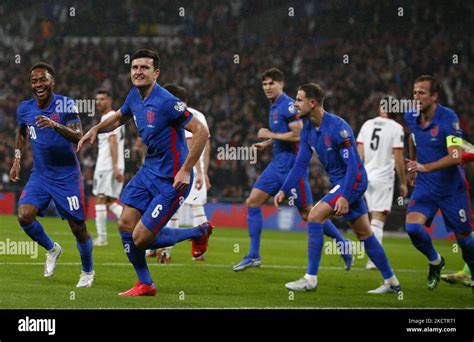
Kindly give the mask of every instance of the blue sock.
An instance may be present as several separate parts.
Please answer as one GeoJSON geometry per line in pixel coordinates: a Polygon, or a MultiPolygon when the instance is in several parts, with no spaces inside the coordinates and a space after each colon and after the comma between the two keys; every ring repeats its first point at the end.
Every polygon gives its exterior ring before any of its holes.
{"type": "Polygon", "coordinates": [[[346,241],[342,235],[332,221],[328,219],[324,224],[324,235],[336,240],[336,242],[344,242],[346,241]]]}
{"type": "Polygon", "coordinates": [[[467,264],[469,267],[471,271],[471,280],[474,280],[474,239],[471,235],[465,238],[458,238],[457,241],[462,251],[462,255],[464,260],[467,264]]]}
{"type": "Polygon", "coordinates": [[[434,261],[438,259],[438,254],[434,248],[432,242],[431,238],[424,228],[423,224],[418,224],[406,223],[406,230],[414,246],[427,257],[429,261],[434,261]]]}
{"type": "Polygon", "coordinates": [[[308,225],[308,259],[307,274],[312,275],[317,275],[320,263],[323,248],[324,240],[324,232],[323,224],[311,222],[308,225]]]}
{"type": "Polygon", "coordinates": [[[130,232],[120,232],[121,237],[124,248],[127,256],[129,260],[133,266],[141,283],[151,285],[153,282],[150,275],[146,261],[145,255],[145,251],[140,249],[133,244],[132,233],[130,232]]]}
{"type": "Polygon", "coordinates": [[[248,230],[250,238],[250,250],[247,256],[254,258],[259,258],[260,256],[259,252],[260,246],[260,241],[261,233],[263,222],[263,217],[262,213],[261,208],[248,208],[248,230]]]}
{"type": "Polygon", "coordinates": [[[35,219],[31,224],[26,226],[22,226],[22,228],[25,232],[31,239],[35,241],[41,246],[48,250],[52,249],[54,247],[54,243],[45,232],[40,222],[35,219]]]}
{"type": "Polygon", "coordinates": [[[79,250],[80,255],[82,264],[82,271],[87,272],[91,272],[93,269],[93,264],[92,251],[93,245],[91,236],[89,236],[89,239],[84,242],[82,242],[76,241],[76,245],[78,250],[79,250]]]}
{"type": "Polygon", "coordinates": [[[382,246],[375,236],[371,235],[367,240],[360,241],[364,243],[365,250],[368,256],[380,271],[384,279],[390,279],[394,274],[384,250],[382,246]]]}
{"type": "Polygon", "coordinates": [[[157,238],[149,248],[151,249],[155,249],[173,246],[177,243],[185,240],[202,237],[203,230],[199,226],[192,228],[172,228],[164,227],[160,230],[157,238]]]}

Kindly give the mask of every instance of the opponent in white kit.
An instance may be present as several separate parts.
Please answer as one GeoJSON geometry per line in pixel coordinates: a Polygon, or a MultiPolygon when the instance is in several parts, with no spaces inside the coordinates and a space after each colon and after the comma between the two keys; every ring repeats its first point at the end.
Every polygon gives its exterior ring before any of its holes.
{"type": "MultiPolygon", "coordinates": [[[[408,195],[407,183],[405,175],[405,165],[403,152],[404,148],[404,134],[403,127],[394,120],[390,118],[388,104],[393,103],[388,95],[381,98],[378,108],[378,116],[365,122],[362,127],[357,138],[358,152],[363,162],[368,175],[368,187],[365,193],[365,197],[371,217],[371,227],[377,239],[382,243],[383,229],[387,218],[392,206],[394,191],[394,169],[395,167],[399,178],[400,190],[400,196],[405,197],[408,195]]],[[[371,270],[376,268],[369,258],[366,268],[371,270]]]]}
{"type": "MultiPolygon", "coordinates": [[[[93,183],[93,195],[96,196],[95,206],[96,216],[96,224],[98,236],[94,241],[94,246],[103,246],[107,245],[107,230],[106,226],[107,218],[107,209],[111,211],[119,219],[122,212],[122,206],[115,202],[123,188],[125,162],[124,155],[125,127],[122,126],[108,133],[98,134],[98,152],[93,183]]],[[[112,107],[112,100],[109,92],[105,90],[99,90],[96,95],[96,106],[101,115],[102,122],[115,113],[112,107]]]]}

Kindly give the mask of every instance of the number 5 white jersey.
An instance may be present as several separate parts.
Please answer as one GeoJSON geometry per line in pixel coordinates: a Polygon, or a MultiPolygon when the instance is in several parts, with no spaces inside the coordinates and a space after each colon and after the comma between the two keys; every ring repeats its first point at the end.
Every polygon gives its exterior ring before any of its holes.
{"type": "Polygon", "coordinates": [[[357,138],[357,144],[363,144],[364,152],[364,165],[368,175],[369,182],[386,183],[393,185],[395,170],[394,172],[395,165],[393,149],[404,149],[404,134],[403,127],[395,121],[391,119],[385,118],[379,116],[365,122],[362,127],[357,138]]]}
{"type": "MultiPolygon", "coordinates": [[[[124,158],[124,152],[125,130],[124,126],[120,126],[113,131],[106,133],[98,134],[98,152],[96,166],[96,171],[106,171],[113,170],[112,159],[109,141],[109,136],[114,135],[116,136],[117,144],[117,166],[120,170],[124,170],[125,165],[124,158]]],[[[105,120],[115,113],[115,111],[111,111],[101,117],[101,122],[105,120]]]]}

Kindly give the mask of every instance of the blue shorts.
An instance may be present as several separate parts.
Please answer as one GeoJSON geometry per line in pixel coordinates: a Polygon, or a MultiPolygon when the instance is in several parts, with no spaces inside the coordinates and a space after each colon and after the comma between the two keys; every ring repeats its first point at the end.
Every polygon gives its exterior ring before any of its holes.
{"type": "Polygon", "coordinates": [[[39,209],[39,215],[42,217],[52,199],[62,219],[84,221],[85,219],[85,202],[82,184],[82,178],[80,174],[74,175],[65,180],[58,181],[46,178],[36,172],[32,172],[28,181],[20,196],[19,205],[27,204],[35,206],[39,209]]]}
{"type": "MultiPolygon", "coordinates": [[[[352,192],[351,196],[347,199],[349,203],[349,212],[342,216],[344,220],[350,222],[355,220],[361,216],[368,213],[368,209],[363,195],[367,187],[367,182],[360,182],[357,186],[356,190],[352,192]]],[[[343,184],[337,184],[320,200],[325,202],[334,208],[337,201],[342,195],[343,184]]]]}
{"type": "Polygon", "coordinates": [[[141,167],[134,177],[131,179],[123,191],[120,199],[122,203],[138,210],[143,214],[141,220],[144,225],[151,231],[156,234],[160,229],[166,225],[169,220],[176,212],[183,203],[190,191],[193,181],[193,175],[192,171],[190,185],[183,190],[177,191],[173,186],[174,178],[167,178],[154,175],[146,167],[141,167]]]}
{"type": "MultiPolygon", "coordinates": [[[[279,171],[271,162],[257,180],[254,187],[263,191],[272,196],[276,195],[283,185],[289,172],[290,171],[284,172],[279,171]]],[[[295,199],[295,206],[300,209],[302,209],[312,205],[313,199],[308,177],[309,177],[309,169],[302,178],[298,182],[297,186],[291,190],[286,195],[295,199]]]]}
{"type": "Polygon", "coordinates": [[[424,187],[416,186],[410,199],[409,204],[407,209],[407,213],[414,212],[419,212],[427,217],[426,225],[430,227],[434,218],[439,208],[440,209],[445,222],[446,230],[457,233],[468,233],[472,231],[471,220],[471,216],[470,197],[466,187],[461,187],[451,194],[443,196],[433,194],[433,193],[424,187]]]}

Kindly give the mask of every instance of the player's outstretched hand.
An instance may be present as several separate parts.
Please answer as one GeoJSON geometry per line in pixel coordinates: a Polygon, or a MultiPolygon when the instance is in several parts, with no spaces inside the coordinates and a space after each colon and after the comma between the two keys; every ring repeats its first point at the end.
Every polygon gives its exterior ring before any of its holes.
{"type": "Polygon", "coordinates": [[[36,125],[41,129],[48,128],[53,128],[59,125],[58,124],[58,123],[43,115],[40,115],[35,117],[36,121],[36,125]]]}
{"type": "Polygon", "coordinates": [[[426,169],[424,165],[417,162],[418,161],[413,161],[409,159],[405,159],[405,160],[407,164],[407,169],[409,174],[414,174],[418,172],[426,172],[426,169]]]}
{"type": "Polygon", "coordinates": [[[174,178],[174,180],[173,187],[179,191],[180,190],[184,190],[188,185],[189,187],[191,177],[189,172],[182,169],[180,169],[174,178]]]}
{"type": "Polygon", "coordinates": [[[260,128],[257,134],[258,138],[263,139],[271,139],[273,134],[269,129],[265,128],[260,128]]]}
{"type": "Polygon", "coordinates": [[[206,190],[209,190],[210,189],[212,185],[211,186],[210,180],[207,174],[205,175],[206,185],[206,190]]]}
{"type": "Polygon", "coordinates": [[[408,195],[408,188],[406,184],[401,184],[400,187],[400,196],[405,197],[409,196],[408,195]]]}
{"type": "Polygon", "coordinates": [[[78,143],[77,148],[77,152],[79,152],[82,147],[85,143],[89,141],[92,145],[93,144],[97,136],[97,129],[94,127],[93,127],[84,135],[83,136],[78,143]]]}
{"type": "Polygon", "coordinates": [[[342,197],[341,197],[336,201],[334,210],[335,212],[335,216],[341,216],[347,214],[349,210],[349,204],[346,198],[342,197]]]}
{"type": "Polygon", "coordinates": [[[20,164],[19,162],[15,160],[13,164],[9,173],[10,179],[12,182],[16,182],[20,179],[19,174],[20,176],[20,164]]]}
{"type": "Polygon", "coordinates": [[[267,146],[263,143],[256,143],[252,144],[252,147],[257,149],[258,150],[262,150],[267,146]]]}
{"type": "Polygon", "coordinates": [[[124,179],[123,175],[118,168],[115,168],[114,171],[114,178],[120,183],[122,183],[124,179]]]}
{"type": "Polygon", "coordinates": [[[197,175],[196,178],[196,182],[195,186],[197,190],[200,190],[202,187],[203,183],[203,179],[202,175],[197,175]]]}
{"type": "Polygon", "coordinates": [[[285,197],[285,193],[283,191],[279,191],[274,197],[274,205],[277,209],[279,208],[279,204],[282,202],[285,197]]]}

